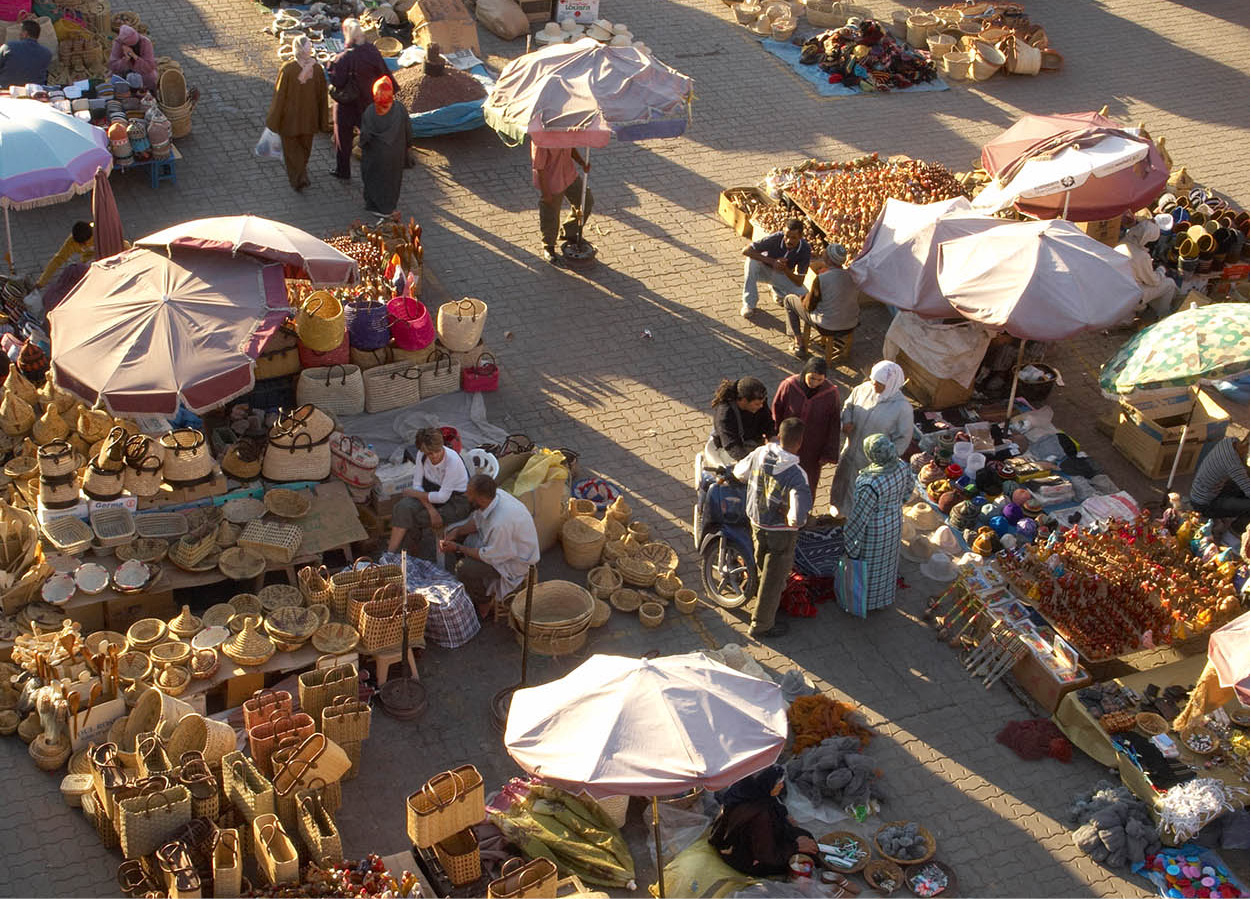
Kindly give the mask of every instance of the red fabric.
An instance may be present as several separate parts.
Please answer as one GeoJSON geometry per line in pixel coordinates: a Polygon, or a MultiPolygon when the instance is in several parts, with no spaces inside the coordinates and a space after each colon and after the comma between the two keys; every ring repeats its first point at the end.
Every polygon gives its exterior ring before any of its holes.
{"type": "Polygon", "coordinates": [[[1009,747],[1023,759],[1033,761],[1048,757],[1067,763],[1072,760],[1072,746],[1057,725],[1049,719],[1031,719],[1020,721],[1011,721],[1000,731],[996,738],[997,742],[1009,747]]]}
{"type": "Polygon", "coordinates": [[[372,95],[377,113],[384,116],[392,107],[394,96],[394,90],[391,77],[387,75],[379,78],[373,83],[372,95]]]}
{"type": "Polygon", "coordinates": [[[833,579],[808,577],[792,571],[782,595],[780,605],[781,610],[792,617],[815,617],[817,613],[817,605],[836,599],[833,579]]]}

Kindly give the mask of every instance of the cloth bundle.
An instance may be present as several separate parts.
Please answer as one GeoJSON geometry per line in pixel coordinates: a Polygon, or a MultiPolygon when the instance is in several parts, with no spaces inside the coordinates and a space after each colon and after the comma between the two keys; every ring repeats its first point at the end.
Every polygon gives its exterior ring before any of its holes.
{"type": "Polygon", "coordinates": [[[1055,723],[1048,719],[1039,718],[1020,721],[1011,721],[1000,731],[996,738],[997,742],[1009,747],[1022,759],[1034,761],[1048,756],[1068,764],[1072,758],[1072,745],[1055,723]]]}
{"type": "Polygon", "coordinates": [[[1229,786],[1214,778],[1198,778],[1171,787],[1160,800],[1160,828],[1171,830],[1180,842],[1194,838],[1202,828],[1225,812],[1235,810],[1234,799],[1236,794],[1240,794],[1245,798],[1246,792],[1229,786]]]}
{"type": "Polygon", "coordinates": [[[1069,808],[1069,821],[1077,827],[1073,833],[1074,844],[1095,861],[1116,868],[1142,863],[1147,854],[1157,852],[1161,845],[1159,836],[1146,805],[1122,785],[1114,785],[1107,781],[1099,781],[1092,793],[1079,795],[1069,808]]]}
{"type": "Polygon", "coordinates": [[[793,571],[790,575],[781,597],[781,610],[792,617],[816,617],[818,605],[835,599],[834,580],[828,577],[809,577],[793,571]]]}
{"type": "Polygon", "coordinates": [[[840,808],[849,808],[869,804],[869,799],[884,800],[885,795],[880,783],[880,773],[870,756],[862,753],[860,738],[853,736],[841,736],[828,738],[786,764],[788,780],[815,805],[831,803],[840,808]]]}

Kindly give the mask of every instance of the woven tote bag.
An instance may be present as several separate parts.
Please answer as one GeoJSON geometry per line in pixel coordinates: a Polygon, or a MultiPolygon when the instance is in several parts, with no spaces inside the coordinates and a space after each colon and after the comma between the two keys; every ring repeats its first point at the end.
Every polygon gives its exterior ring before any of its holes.
{"type": "Polygon", "coordinates": [[[425,397],[422,390],[423,376],[421,367],[404,362],[373,367],[364,373],[365,411],[371,413],[385,411],[413,404],[425,397]]]}
{"type": "Polygon", "coordinates": [[[418,367],[420,374],[421,400],[453,392],[460,390],[460,370],[450,354],[442,353],[432,361],[418,367]]]}
{"type": "Polygon", "coordinates": [[[464,352],[473,348],[481,338],[487,314],[487,305],[482,300],[474,298],[466,298],[461,300],[442,304],[438,310],[437,321],[437,328],[440,340],[446,348],[454,352],[464,352]]]}
{"type": "Polygon", "coordinates": [[[339,300],[329,291],[316,291],[307,298],[295,316],[295,327],[298,338],[303,345],[316,352],[325,353],[335,350],[342,344],[347,331],[344,309],[339,300]]]}
{"type": "Polygon", "coordinates": [[[396,348],[406,351],[414,351],[423,349],[434,342],[436,334],[433,322],[425,305],[415,298],[408,296],[396,296],[387,303],[391,319],[391,332],[396,348]]]}
{"type": "Polygon", "coordinates": [[[329,478],[332,461],[328,435],[316,441],[307,429],[301,428],[295,431],[282,432],[279,436],[270,436],[269,443],[262,465],[263,478],[274,481],[319,481],[329,478]]]}
{"type": "Polygon", "coordinates": [[[386,304],[376,300],[358,299],[348,302],[345,314],[348,332],[351,346],[359,350],[369,350],[380,349],[387,346],[391,341],[390,318],[386,304]]]}
{"type": "Polygon", "coordinates": [[[296,388],[297,403],[311,404],[334,416],[359,414],[365,410],[365,392],[361,369],[355,365],[338,364],[330,367],[308,368],[301,372],[296,388]]]}

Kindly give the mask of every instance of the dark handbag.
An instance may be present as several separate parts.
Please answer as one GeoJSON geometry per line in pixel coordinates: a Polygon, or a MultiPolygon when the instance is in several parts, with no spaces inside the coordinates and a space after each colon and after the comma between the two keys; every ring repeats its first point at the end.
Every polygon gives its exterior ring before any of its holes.
{"type": "Polygon", "coordinates": [[[329,88],[329,94],[331,99],[335,102],[341,104],[355,104],[359,102],[360,98],[359,89],[354,74],[350,74],[347,82],[341,87],[337,87],[331,84],[329,88]]]}

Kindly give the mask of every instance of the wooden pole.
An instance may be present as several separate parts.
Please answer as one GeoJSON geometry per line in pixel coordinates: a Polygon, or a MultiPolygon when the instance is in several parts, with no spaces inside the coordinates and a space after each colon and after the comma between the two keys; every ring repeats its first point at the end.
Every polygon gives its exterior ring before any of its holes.
{"type": "Polygon", "coordinates": [[[1023,361],[1024,347],[1025,339],[1020,340],[1016,365],[1013,370],[1013,377],[1011,390],[1007,408],[1007,416],[1005,420],[1005,425],[1009,422],[1012,416],[1013,407],[1017,393],[1019,370],[1023,361]]]}
{"type": "Polygon", "coordinates": [[[657,879],[658,899],[665,899],[666,895],[660,826],[658,796],[652,796],[652,812],[657,865],[657,879]]]}

